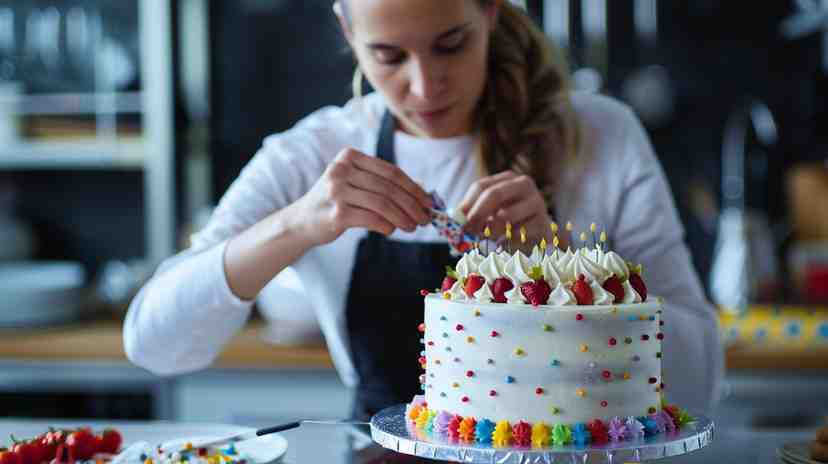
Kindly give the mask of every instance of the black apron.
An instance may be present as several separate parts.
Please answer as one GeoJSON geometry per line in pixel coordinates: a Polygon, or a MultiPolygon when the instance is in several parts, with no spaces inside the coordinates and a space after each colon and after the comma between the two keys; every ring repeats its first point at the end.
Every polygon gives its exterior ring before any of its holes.
{"type": "MultiPolygon", "coordinates": [[[[380,234],[369,231],[367,236],[361,240],[358,246],[345,308],[346,321],[352,358],[360,380],[356,395],[353,414],[354,418],[367,421],[375,413],[389,406],[409,402],[414,395],[422,393],[419,377],[423,372],[419,362],[420,353],[425,348],[420,342],[422,335],[417,329],[424,317],[424,302],[419,290],[438,288],[445,274],[445,266],[454,263],[446,243],[424,243],[391,241],[380,234]]],[[[395,164],[394,136],[395,122],[391,112],[385,111],[376,148],[376,157],[395,164]]]]}

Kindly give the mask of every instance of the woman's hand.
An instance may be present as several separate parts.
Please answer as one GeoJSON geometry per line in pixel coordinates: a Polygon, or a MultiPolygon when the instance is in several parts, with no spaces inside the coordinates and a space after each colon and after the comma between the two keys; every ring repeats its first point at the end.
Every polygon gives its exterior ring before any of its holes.
{"type": "Polygon", "coordinates": [[[545,201],[532,178],[526,175],[520,175],[509,170],[477,180],[468,190],[460,206],[468,221],[463,229],[482,238],[484,229],[488,225],[491,231],[493,240],[505,235],[505,223],[510,222],[513,228],[513,243],[519,243],[520,236],[518,232],[521,225],[527,229],[527,244],[533,244],[549,234],[550,219],[545,201]]]}
{"type": "Polygon", "coordinates": [[[362,227],[389,236],[397,228],[411,233],[418,225],[426,225],[431,220],[426,210],[432,206],[430,196],[395,165],[352,149],[346,149],[339,153],[310,191],[294,204],[294,213],[300,218],[302,234],[312,245],[322,245],[333,241],[349,228],[362,227]]]}

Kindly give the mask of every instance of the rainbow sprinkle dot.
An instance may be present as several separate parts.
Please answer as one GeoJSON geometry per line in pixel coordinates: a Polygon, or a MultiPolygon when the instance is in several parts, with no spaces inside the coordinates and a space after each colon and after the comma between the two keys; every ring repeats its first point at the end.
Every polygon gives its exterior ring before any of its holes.
{"type": "Polygon", "coordinates": [[[521,356],[525,355],[525,351],[520,347],[516,347],[518,348],[515,348],[514,353],[516,356],[521,356]]]}
{"type": "Polygon", "coordinates": [[[475,339],[474,337],[470,336],[468,336],[466,340],[469,343],[474,343],[475,339]]]}
{"type": "Polygon", "coordinates": [[[510,376],[506,376],[505,378],[505,382],[508,384],[514,383],[515,381],[514,377],[510,376]]]}
{"type": "Polygon", "coordinates": [[[481,313],[479,309],[475,309],[473,313],[475,317],[479,317],[481,314],[481,313]]]}
{"type": "Polygon", "coordinates": [[[543,324],[543,326],[542,326],[544,331],[549,332],[553,331],[553,327],[551,325],[547,324],[543,324]]]}
{"type": "Polygon", "coordinates": [[[576,394],[580,397],[585,397],[586,395],[586,390],[582,388],[578,388],[577,390],[576,388],[576,394]]]}
{"type": "Polygon", "coordinates": [[[587,352],[589,349],[588,345],[584,344],[582,344],[581,346],[580,344],[579,350],[582,352],[587,352]]]}

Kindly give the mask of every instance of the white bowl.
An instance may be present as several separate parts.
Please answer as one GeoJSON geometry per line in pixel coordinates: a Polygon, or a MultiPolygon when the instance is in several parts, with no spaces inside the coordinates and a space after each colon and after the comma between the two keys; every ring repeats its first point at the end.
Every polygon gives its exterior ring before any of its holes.
{"type": "Polygon", "coordinates": [[[82,264],[74,262],[60,262],[19,261],[15,262],[0,262],[0,327],[22,327],[49,324],[76,319],[81,315],[86,277],[82,264]]]}

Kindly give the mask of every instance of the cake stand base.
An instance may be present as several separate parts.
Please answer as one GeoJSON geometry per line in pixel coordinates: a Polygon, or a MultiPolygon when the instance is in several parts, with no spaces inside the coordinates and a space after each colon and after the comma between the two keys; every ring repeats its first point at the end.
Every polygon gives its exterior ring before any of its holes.
{"type": "Polygon", "coordinates": [[[714,423],[708,418],[700,417],[675,432],[660,434],[642,439],[582,447],[572,445],[543,448],[514,447],[498,448],[484,444],[452,441],[446,437],[433,437],[409,425],[405,418],[405,405],[397,405],[381,411],[372,418],[370,423],[373,440],[384,447],[403,454],[444,461],[487,464],[566,463],[606,463],[637,462],[686,454],[706,446],[712,442],[714,423]]]}

